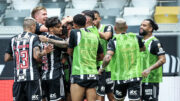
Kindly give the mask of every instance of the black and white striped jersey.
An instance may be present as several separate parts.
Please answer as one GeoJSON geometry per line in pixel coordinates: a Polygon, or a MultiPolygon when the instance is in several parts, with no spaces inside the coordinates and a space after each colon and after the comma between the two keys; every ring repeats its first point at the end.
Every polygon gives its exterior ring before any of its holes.
{"type": "MultiPolygon", "coordinates": [[[[48,64],[48,71],[44,71],[42,79],[45,80],[55,79],[59,77],[64,74],[62,66],[61,60],[60,56],[61,58],[62,51],[66,50],[65,49],[57,47],[58,46],[53,45],[54,49],[51,53],[47,54],[48,64]]],[[[48,37],[48,38],[56,40],[62,40],[64,39],[60,38],[57,36],[49,34],[48,37]]]]}
{"type": "Polygon", "coordinates": [[[8,53],[12,55],[14,62],[14,78],[15,82],[30,81],[39,79],[38,64],[37,66],[38,62],[33,58],[33,48],[39,46],[40,41],[39,40],[38,36],[34,34],[26,32],[22,32],[24,33],[17,35],[13,37],[12,38],[10,43],[6,51],[6,53],[8,53]]]}

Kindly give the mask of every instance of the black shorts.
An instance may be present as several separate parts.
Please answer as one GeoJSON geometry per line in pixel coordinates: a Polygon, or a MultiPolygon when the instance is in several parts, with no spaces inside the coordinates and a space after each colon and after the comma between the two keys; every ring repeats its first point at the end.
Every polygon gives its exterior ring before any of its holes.
{"type": "Polygon", "coordinates": [[[159,89],[159,83],[142,83],[142,100],[145,101],[158,101],[159,89]]]}
{"type": "Polygon", "coordinates": [[[41,101],[42,95],[41,85],[41,81],[40,80],[36,80],[34,81],[18,82],[14,82],[13,87],[13,101],[41,101]]]}
{"type": "Polygon", "coordinates": [[[93,75],[93,77],[91,74],[90,77],[89,76],[89,75],[80,75],[82,76],[78,75],[72,75],[71,78],[71,84],[77,84],[83,87],[88,88],[96,88],[98,84],[97,77],[98,79],[98,75],[93,75]],[[91,80],[91,76],[93,78],[91,80]],[[89,78],[90,78],[89,80],[88,78],[89,78]]]}
{"type": "Polygon", "coordinates": [[[64,82],[62,75],[61,77],[55,79],[49,80],[43,80],[43,84],[42,82],[43,86],[42,84],[43,94],[44,96],[42,97],[47,97],[48,100],[58,100],[66,98],[65,97],[64,82]]]}
{"type": "Polygon", "coordinates": [[[114,93],[113,91],[115,99],[119,100],[124,99],[128,91],[128,96],[129,100],[140,100],[140,89],[141,85],[140,81],[126,83],[120,84],[116,81],[115,82],[114,89],[114,93]]]}
{"type": "Polygon", "coordinates": [[[100,75],[99,76],[98,85],[96,89],[97,94],[100,96],[106,96],[104,95],[112,92],[113,92],[113,87],[114,83],[111,79],[111,73],[109,72],[104,72],[100,75]]]}

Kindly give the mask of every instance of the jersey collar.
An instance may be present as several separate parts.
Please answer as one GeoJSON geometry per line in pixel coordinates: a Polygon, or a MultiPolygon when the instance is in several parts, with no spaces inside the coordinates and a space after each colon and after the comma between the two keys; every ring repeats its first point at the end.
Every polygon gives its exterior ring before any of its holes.
{"type": "Polygon", "coordinates": [[[155,36],[153,34],[152,36],[145,40],[144,41],[145,43],[153,37],[155,36]]]}

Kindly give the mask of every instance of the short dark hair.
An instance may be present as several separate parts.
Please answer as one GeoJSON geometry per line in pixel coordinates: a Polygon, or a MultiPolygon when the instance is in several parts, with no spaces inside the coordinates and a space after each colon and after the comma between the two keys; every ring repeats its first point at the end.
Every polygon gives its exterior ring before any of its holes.
{"type": "Polygon", "coordinates": [[[99,15],[100,17],[100,13],[96,10],[92,10],[93,13],[95,14],[95,13],[99,15]]]}
{"type": "Polygon", "coordinates": [[[58,17],[51,17],[47,19],[45,23],[45,26],[48,28],[53,27],[60,23],[61,25],[61,22],[58,17]]]}
{"type": "Polygon", "coordinates": [[[86,10],[81,13],[85,13],[83,14],[92,18],[93,21],[95,17],[94,16],[94,12],[89,10],[86,10]]]}
{"type": "Polygon", "coordinates": [[[159,28],[157,24],[151,19],[145,19],[145,21],[149,21],[151,26],[152,26],[153,29],[152,32],[155,30],[158,30],[159,28]]]}
{"type": "Polygon", "coordinates": [[[79,26],[85,26],[86,24],[86,17],[85,16],[81,14],[78,14],[73,17],[73,22],[79,26]]]}
{"type": "Polygon", "coordinates": [[[86,13],[90,11],[91,10],[85,10],[80,13],[86,13]]]}

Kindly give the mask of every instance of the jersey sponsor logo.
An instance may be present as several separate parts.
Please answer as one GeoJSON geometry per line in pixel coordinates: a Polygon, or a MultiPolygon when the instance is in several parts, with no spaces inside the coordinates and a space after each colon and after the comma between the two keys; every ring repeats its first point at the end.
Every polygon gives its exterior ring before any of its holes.
{"type": "Polygon", "coordinates": [[[50,94],[50,98],[53,99],[57,98],[56,93],[52,94],[50,94]]]}
{"type": "Polygon", "coordinates": [[[153,93],[152,89],[145,89],[145,95],[153,95],[153,93]]]}
{"type": "Polygon", "coordinates": [[[39,95],[32,95],[32,100],[39,100],[39,95]]]}
{"type": "MultiPolygon", "coordinates": [[[[25,45],[19,45],[17,48],[20,49],[25,48],[29,48],[29,44],[25,45]]],[[[13,46],[13,49],[16,50],[16,47],[17,46],[13,46]]]]}
{"type": "Polygon", "coordinates": [[[130,90],[130,95],[137,95],[137,91],[133,90],[130,90]]]}
{"type": "Polygon", "coordinates": [[[121,96],[122,96],[122,92],[117,90],[115,92],[116,95],[121,96]]]}

